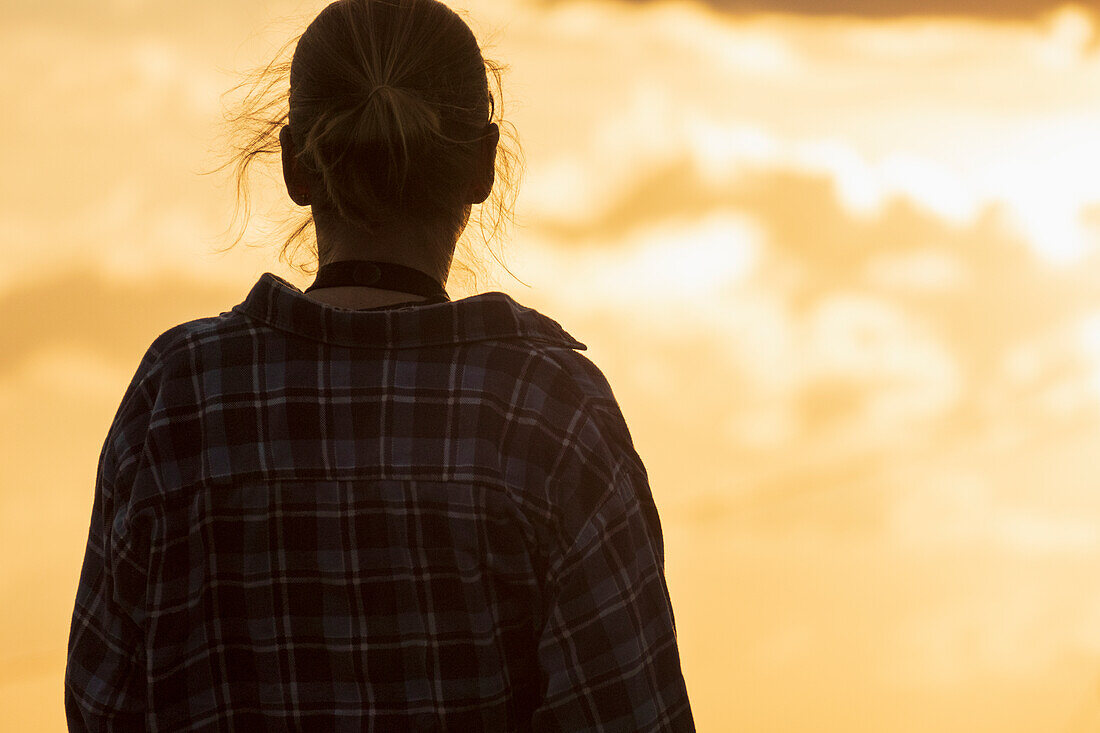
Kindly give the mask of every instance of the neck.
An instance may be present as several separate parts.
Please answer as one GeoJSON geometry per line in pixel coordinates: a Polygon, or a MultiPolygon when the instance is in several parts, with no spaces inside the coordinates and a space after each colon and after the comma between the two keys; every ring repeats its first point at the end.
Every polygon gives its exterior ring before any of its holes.
{"type": "Polygon", "coordinates": [[[316,230],[319,266],[338,261],[355,259],[388,262],[417,269],[446,284],[460,228],[452,233],[438,225],[430,226],[421,221],[394,220],[368,229],[348,222],[328,213],[315,210],[314,217],[316,230]]]}

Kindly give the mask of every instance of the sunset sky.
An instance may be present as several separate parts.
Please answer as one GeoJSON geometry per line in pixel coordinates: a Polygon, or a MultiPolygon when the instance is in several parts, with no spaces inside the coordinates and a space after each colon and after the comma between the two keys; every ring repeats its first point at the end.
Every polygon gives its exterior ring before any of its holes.
{"type": "MultiPolygon", "coordinates": [[[[1081,733],[1100,730],[1100,19],[1088,6],[1029,0],[820,0],[637,2],[574,0],[472,0],[461,5],[489,56],[505,64],[505,116],[517,129],[527,161],[513,231],[501,248],[513,277],[496,266],[475,282],[456,277],[452,297],[498,289],[560,321],[610,379],[647,468],[666,534],[666,567],[687,683],[700,732],[1081,733]]],[[[0,708],[14,731],[63,730],[62,681],[69,624],[88,528],[97,455],[125,386],[149,342],[175,323],[229,310],[267,270],[304,287],[311,279],[281,263],[266,215],[285,212],[275,180],[258,181],[258,207],[244,244],[220,255],[235,202],[227,175],[203,175],[223,154],[221,95],[308,23],[324,2],[189,2],[51,0],[6,7],[0,25],[1,154],[0,415],[0,708]]]]}

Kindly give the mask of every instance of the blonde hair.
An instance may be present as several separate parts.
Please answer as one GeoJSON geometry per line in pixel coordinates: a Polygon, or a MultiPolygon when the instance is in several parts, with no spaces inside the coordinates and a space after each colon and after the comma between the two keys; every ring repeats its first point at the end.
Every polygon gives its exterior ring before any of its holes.
{"type": "MultiPolygon", "coordinates": [[[[279,131],[288,124],[299,162],[311,179],[312,205],[369,229],[393,218],[404,217],[423,222],[434,231],[457,237],[471,211],[462,200],[490,122],[501,126],[493,191],[473,217],[486,249],[500,262],[490,243],[512,220],[522,159],[513,127],[502,120],[501,66],[484,58],[471,29],[454,11],[436,0],[339,0],[328,6],[266,66],[236,88],[247,90],[238,110],[227,117],[234,140],[232,156],[222,167],[232,166],[237,184],[237,218],[247,225],[250,209],[249,175],[255,162],[280,153],[279,131]],[[290,46],[295,47],[291,61],[285,60],[290,46]]],[[[291,265],[308,273],[317,256],[312,213],[288,219],[280,256],[291,265]],[[309,255],[305,263],[300,256],[304,247],[309,255]]],[[[472,274],[479,258],[467,241],[459,244],[475,262],[458,265],[472,274]]],[[[231,246],[240,241],[246,230],[242,227],[231,246]]]]}

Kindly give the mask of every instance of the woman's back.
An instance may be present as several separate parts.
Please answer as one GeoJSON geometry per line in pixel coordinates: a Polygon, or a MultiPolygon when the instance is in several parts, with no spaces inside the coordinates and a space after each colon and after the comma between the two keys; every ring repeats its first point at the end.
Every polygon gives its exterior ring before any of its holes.
{"type": "MultiPolygon", "coordinates": [[[[151,345],[122,401],[101,455],[88,545],[70,635],[65,700],[70,729],[331,731],[693,730],[664,576],[661,530],[644,471],[608,383],[596,367],[577,352],[585,348],[553,321],[497,292],[451,302],[429,272],[411,273],[439,296],[410,305],[357,310],[326,305],[268,273],[233,311],[173,327],[151,345]]],[[[387,232],[416,229],[391,218],[390,224],[356,224],[376,247],[387,232]]],[[[404,287],[375,273],[365,281],[391,295],[404,287]]],[[[322,259],[356,239],[322,239],[322,259]]],[[[323,264],[315,287],[342,283],[323,264]]],[[[333,6],[387,6],[379,0],[343,0],[333,6]]],[[[377,271],[400,271],[400,251],[377,271]]],[[[337,217],[331,200],[318,210],[337,217]]],[[[418,8],[431,0],[391,5],[418,8]]]]}
{"type": "Polygon", "coordinates": [[[607,383],[558,324],[496,292],[441,305],[357,312],[317,304],[269,274],[233,312],[173,328],[154,343],[128,392],[105,447],[101,473],[117,477],[103,490],[102,520],[113,516],[119,593],[146,634],[145,677],[130,680],[135,712],[151,729],[390,730],[421,724],[428,730],[587,729],[686,730],[690,717],[679,666],[663,568],[662,539],[645,476],[607,383]]]}

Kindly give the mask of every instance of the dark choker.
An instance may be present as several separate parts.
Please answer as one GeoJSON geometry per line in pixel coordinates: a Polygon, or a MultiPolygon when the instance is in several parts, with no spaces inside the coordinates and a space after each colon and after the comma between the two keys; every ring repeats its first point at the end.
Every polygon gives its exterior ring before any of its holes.
{"type": "Polygon", "coordinates": [[[332,287],[367,286],[379,289],[413,294],[435,299],[449,300],[443,284],[421,271],[413,268],[386,262],[359,260],[345,260],[325,264],[319,268],[314,283],[303,292],[332,287]]]}

